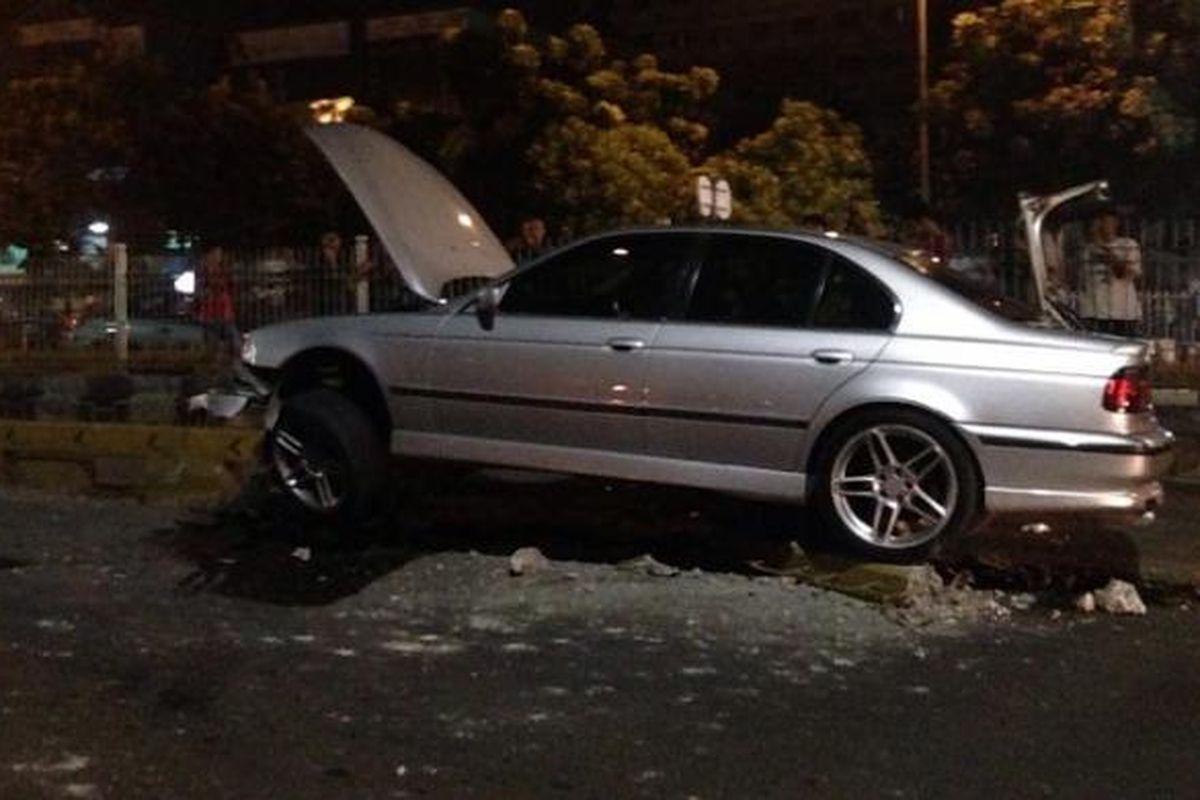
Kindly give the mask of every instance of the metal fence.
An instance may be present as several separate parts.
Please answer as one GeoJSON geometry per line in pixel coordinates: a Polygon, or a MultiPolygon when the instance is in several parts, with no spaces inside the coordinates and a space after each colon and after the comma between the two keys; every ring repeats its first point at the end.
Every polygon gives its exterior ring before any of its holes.
{"type": "MultiPolygon", "coordinates": [[[[1157,340],[1160,352],[1171,356],[1195,352],[1200,330],[1200,252],[1196,239],[1200,232],[1200,219],[1134,220],[1124,221],[1122,234],[1138,241],[1142,249],[1143,275],[1138,289],[1142,315],[1139,333],[1143,338],[1157,340]]],[[[1007,296],[1033,302],[1036,292],[1028,261],[1028,250],[1019,226],[1014,222],[980,221],[956,224],[950,227],[953,249],[952,265],[968,276],[995,284],[1007,296]]],[[[1060,297],[1069,308],[1078,311],[1081,292],[1082,250],[1087,238],[1083,221],[1069,220],[1055,229],[1053,241],[1061,273],[1058,278],[1063,285],[1060,297]]]]}
{"type": "Polygon", "coordinates": [[[84,257],[69,255],[39,256],[0,276],[0,364],[26,364],[119,361],[137,365],[204,360],[223,347],[236,332],[297,318],[416,309],[425,303],[402,283],[392,264],[362,236],[349,249],[333,252],[320,248],[267,248],[230,251],[220,254],[181,253],[130,254],[118,244],[106,256],[84,257]]]}
{"type": "MultiPolygon", "coordinates": [[[[297,318],[416,309],[426,303],[405,286],[393,264],[368,237],[358,237],[342,248],[303,247],[244,249],[224,253],[215,269],[200,252],[128,253],[118,244],[108,255],[90,258],[67,254],[34,257],[15,270],[0,273],[0,366],[116,362],[117,366],[154,367],[210,361],[236,332],[297,318]]],[[[1194,245],[1200,226],[1196,220],[1136,221],[1126,231],[1142,243],[1145,275],[1142,286],[1142,336],[1170,343],[1170,352],[1196,352],[1200,333],[1200,251],[1194,245]]],[[[1015,223],[975,222],[952,226],[955,268],[1000,287],[1007,296],[1034,300],[1025,248],[1015,223]]],[[[480,282],[466,278],[444,288],[446,297],[469,291],[480,282]]],[[[1078,231],[1064,225],[1067,257],[1081,239],[1078,231]]],[[[516,252],[518,264],[538,255],[543,250],[516,252]]],[[[1065,300],[1077,306],[1078,292],[1067,291],[1065,300]]]]}

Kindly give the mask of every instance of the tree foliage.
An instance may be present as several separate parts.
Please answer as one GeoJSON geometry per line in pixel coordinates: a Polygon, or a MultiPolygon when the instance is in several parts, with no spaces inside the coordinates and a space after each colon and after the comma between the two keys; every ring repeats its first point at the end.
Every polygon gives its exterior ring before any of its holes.
{"type": "Polygon", "coordinates": [[[820,213],[834,220],[875,216],[870,168],[858,130],[830,112],[806,103],[785,103],[773,128],[720,154],[711,153],[712,100],[720,85],[716,71],[702,67],[670,72],[651,54],[615,59],[594,27],[576,24],[560,36],[539,36],[517,11],[501,11],[492,24],[455,31],[446,38],[446,64],[464,108],[437,148],[427,147],[480,204],[487,215],[511,228],[521,216],[545,216],[577,232],[624,223],[646,223],[693,218],[692,179],[701,170],[732,182],[737,220],[783,225],[820,213]]]}
{"type": "Polygon", "coordinates": [[[120,238],[154,237],[168,229],[227,241],[275,241],[302,235],[313,239],[340,204],[338,182],[302,134],[303,111],[279,105],[261,83],[224,80],[210,87],[181,87],[165,70],[147,59],[99,57],[34,79],[12,79],[0,84],[0,104],[13,111],[0,128],[0,240],[42,244],[57,239],[72,241],[89,219],[109,218],[120,238]]]}
{"type": "Polygon", "coordinates": [[[880,222],[872,181],[872,170],[858,126],[845,121],[836,113],[807,102],[783,100],[779,115],[767,131],[738,143],[731,152],[709,160],[710,169],[730,179],[735,195],[750,199],[739,207],[737,216],[742,221],[773,225],[804,222],[807,218],[818,217],[834,227],[867,230],[880,222]]]}
{"type": "Polygon", "coordinates": [[[554,202],[558,215],[578,234],[618,225],[645,225],[681,217],[689,206],[690,163],[664,130],[646,123],[600,126],[570,115],[564,121],[549,125],[529,149],[533,167],[533,188],[546,200],[554,202]]]}
{"type": "MultiPolygon", "coordinates": [[[[534,32],[518,12],[506,11],[445,33],[437,65],[458,100],[455,108],[431,113],[398,104],[380,124],[446,171],[497,227],[511,231],[522,218],[537,216],[577,233],[615,225],[695,220],[694,179],[700,170],[733,183],[736,219],[777,225],[796,224],[816,214],[838,223],[874,216],[869,163],[856,127],[812,104],[785,102],[773,127],[718,154],[711,145],[718,74],[704,67],[669,71],[651,54],[615,58],[595,28],[578,24],[555,36],[534,32]]],[[[88,218],[110,217],[119,237],[155,236],[169,229],[229,243],[313,240],[321,231],[358,217],[343,188],[301,132],[307,109],[281,105],[263,83],[245,77],[197,87],[153,61],[101,54],[36,80],[0,80],[0,103],[11,112],[0,130],[0,238],[40,244],[73,235],[88,218]]]]}
{"type": "Polygon", "coordinates": [[[931,111],[937,127],[941,191],[966,206],[983,207],[1009,203],[1016,190],[1058,186],[1107,174],[1134,191],[1151,166],[1187,148],[1193,139],[1193,122],[1166,90],[1150,65],[1162,37],[1136,37],[1129,0],[1004,0],[955,17],[951,55],[931,93],[931,111]]]}
{"type": "Polygon", "coordinates": [[[438,160],[483,208],[488,216],[512,227],[523,213],[554,217],[578,229],[594,227],[611,214],[611,223],[645,221],[676,214],[681,185],[686,184],[688,162],[702,153],[709,136],[706,105],[719,86],[715,71],[698,67],[682,72],[663,71],[655,57],[613,58],[595,27],[576,24],[560,35],[543,36],[531,30],[520,12],[506,9],[490,22],[449,32],[445,41],[445,66],[463,110],[436,150],[438,160]],[[668,191],[666,183],[680,181],[668,191]]]}
{"type": "Polygon", "coordinates": [[[134,176],[141,199],[154,207],[162,220],[208,239],[235,242],[315,241],[322,230],[332,226],[345,191],[303,134],[303,125],[309,122],[306,110],[277,104],[264,84],[257,81],[235,82],[225,78],[175,105],[167,105],[155,121],[155,135],[139,138],[134,176]]]}
{"type": "Polygon", "coordinates": [[[56,75],[22,80],[10,80],[0,86],[0,107],[11,110],[0,129],[0,240],[24,241],[65,236],[69,228],[103,203],[106,194],[105,177],[114,177],[107,169],[123,164],[128,153],[129,125],[108,111],[119,96],[118,82],[100,83],[79,66],[56,75]]]}

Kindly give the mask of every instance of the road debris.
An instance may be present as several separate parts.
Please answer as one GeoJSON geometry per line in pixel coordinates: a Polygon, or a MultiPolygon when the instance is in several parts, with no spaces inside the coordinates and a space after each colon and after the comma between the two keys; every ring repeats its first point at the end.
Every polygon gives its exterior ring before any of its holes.
{"type": "Polygon", "coordinates": [[[1147,609],[1135,586],[1125,581],[1113,579],[1103,588],[1079,596],[1076,600],[1076,608],[1086,614],[1097,610],[1116,615],[1146,615],[1147,609]]]}
{"type": "Polygon", "coordinates": [[[292,551],[291,556],[299,561],[307,563],[311,560],[312,556],[311,548],[307,547],[298,547],[292,551]]]}
{"type": "Polygon", "coordinates": [[[537,547],[524,547],[515,551],[510,558],[509,571],[511,575],[515,577],[533,574],[544,571],[550,567],[550,561],[537,547]]]}
{"type": "Polygon", "coordinates": [[[888,611],[894,619],[906,625],[921,626],[989,620],[997,621],[1009,618],[1014,607],[1021,611],[1026,599],[1007,604],[1001,601],[1008,599],[1004,592],[978,589],[971,586],[970,573],[960,573],[947,583],[932,566],[916,567],[908,576],[909,580],[907,590],[896,598],[896,605],[888,611]]]}
{"type": "Polygon", "coordinates": [[[623,571],[641,573],[653,577],[674,577],[680,574],[680,570],[676,567],[662,563],[649,554],[639,556],[619,563],[617,568],[623,571]]]}

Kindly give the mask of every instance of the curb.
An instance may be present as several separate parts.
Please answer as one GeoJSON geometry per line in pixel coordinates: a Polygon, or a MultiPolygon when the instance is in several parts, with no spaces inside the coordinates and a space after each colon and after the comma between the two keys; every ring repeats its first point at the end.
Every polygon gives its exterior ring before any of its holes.
{"type": "Polygon", "coordinates": [[[144,500],[216,500],[235,496],[257,458],[263,434],[255,430],[240,428],[193,428],[153,425],[0,421],[0,484],[90,495],[129,496],[144,500]]]}
{"type": "Polygon", "coordinates": [[[1152,398],[1155,406],[1161,408],[1192,408],[1200,405],[1200,390],[1184,388],[1153,388],[1152,393],[1152,398]]]}

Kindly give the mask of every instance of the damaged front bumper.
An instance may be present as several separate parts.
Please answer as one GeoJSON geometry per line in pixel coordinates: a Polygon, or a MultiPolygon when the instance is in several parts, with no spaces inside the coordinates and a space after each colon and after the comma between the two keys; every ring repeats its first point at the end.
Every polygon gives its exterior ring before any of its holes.
{"type": "Polygon", "coordinates": [[[235,367],[233,378],[229,385],[221,388],[214,388],[188,399],[188,415],[202,415],[209,419],[227,421],[238,417],[251,408],[267,409],[269,414],[273,392],[271,384],[255,373],[242,362],[235,367]]]}

